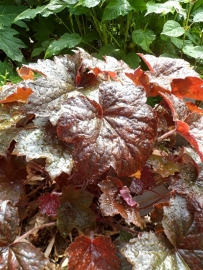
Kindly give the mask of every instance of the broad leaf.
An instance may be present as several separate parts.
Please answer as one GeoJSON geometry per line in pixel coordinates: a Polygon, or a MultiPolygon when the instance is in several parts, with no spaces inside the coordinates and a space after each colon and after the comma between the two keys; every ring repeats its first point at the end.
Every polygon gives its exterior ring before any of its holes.
{"type": "Polygon", "coordinates": [[[18,38],[14,36],[18,34],[18,32],[17,31],[9,27],[4,27],[6,28],[0,29],[0,49],[4,51],[8,57],[12,59],[14,61],[22,62],[23,56],[20,50],[21,48],[25,48],[26,47],[25,44],[18,38]]]}
{"type": "Polygon", "coordinates": [[[129,13],[132,9],[132,8],[128,1],[126,0],[111,0],[105,8],[104,11],[102,19],[102,21],[111,20],[115,19],[116,18],[121,15],[123,16],[129,13]]]}
{"type": "Polygon", "coordinates": [[[144,232],[139,234],[138,238],[134,238],[130,240],[130,241],[121,251],[126,258],[134,265],[133,270],[137,270],[160,269],[168,269],[185,270],[189,270],[189,268],[180,256],[176,256],[172,251],[173,247],[167,239],[160,234],[156,234],[152,232],[144,232]]]}
{"type": "Polygon", "coordinates": [[[178,97],[182,99],[183,98],[190,98],[198,100],[203,100],[203,81],[201,78],[195,77],[187,77],[183,80],[184,79],[174,79],[171,84],[172,89],[172,93],[178,97]]]}
{"type": "Polygon", "coordinates": [[[42,270],[47,269],[49,263],[42,252],[31,244],[30,243],[22,242],[18,242],[10,245],[8,248],[4,249],[0,255],[0,260],[1,264],[0,265],[1,269],[7,269],[11,268],[12,269],[33,270],[42,270]]]}
{"type": "Polygon", "coordinates": [[[12,5],[1,5],[0,3],[0,28],[2,28],[2,26],[11,26],[15,17],[24,10],[25,10],[25,7],[21,5],[16,6],[12,5]]]}
{"type": "Polygon", "coordinates": [[[59,119],[57,125],[57,131],[59,138],[70,143],[75,143],[75,148],[73,152],[73,157],[79,170],[83,172],[88,178],[94,178],[113,167],[119,175],[130,175],[136,171],[142,169],[146,161],[150,154],[154,142],[156,138],[156,116],[150,107],[145,104],[146,98],[142,89],[132,84],[127,84],[123,85],[117,82],[112,82],[100,85],[99,94],[99,103],[81,95],[66,99],[68,100],[63,104],[65,111],[59,119]],[[142,136],[142,143],[139,142],[142,136]]]}
{"type": "Polygon", "coordinates": [[[183,48],[183,52],[187,55],[193,58],[202,60],[203,58],[203,47],[201,46],[194,46],[188,45],[183,48]]]}
{"type": "Polygon", "coordinates": [[[180,100],[172,94],[170,95],[166,93],[164,95],[162,92],[162,95],[168,104],[172,112],[174,121],[175,121],[176,125],[176,131],[187,140],[189,141],[191,145],[195,148],[201,159],[203,160],[203,143],[202,138],[203,134],[202,129],[203,131],[203,116],[200,114],[195,112],[191,112],[183,101],[180,100]]]}
{"type": "Polygon", "coordinates": [[[60,205],[58,209],[57,216],[57,225],[58,229],[63,237],[65,238],[71,231],[74,228],[84,232],[87,230],[92,230],[95,226],[95,215],[93,211],[89,207],[92,201],[93,195],[83,189],[75,190],[73,186],[69,185],[69,186],[63,188],[62,196],[60,200],[60,205]]]}
{"type": "Polygon", "coordinates": [[[126,187],[124,188],[122,183],[119,179],[112,177],[108,176],[107,180],[103,180],[99,185],[103,193],[99,198],[100,206],[101,211],[104,216],[112,216],[118,214],[120,214],[125,220],[128,224],[132,223],[142,228],[144,224],[139,214],[138,207],[138,205],[135,201],[133,204],[133,200],[128,190],[126,193],[126,187]]]}
{"type": "Polygon", "coordinates": [[[14,241],[18,234],[19,226],[19,220],[18,215],[17,208],[13,207],[10,201],[6,200],[4,201],[0,201],[0,244],[2,249],[0,256],[0,265],[1,269],[11,269],[34,270],[39,270],[37,269],[43,270],[47,266],[49,262],[44,256],[42,252],[27,242],[14,242],[14,241]]]}
{"type": "Polygon", "coordinates": [[[164,25],[163,30],[161,34],[163,34],[167,36],[174,37],[178,37],[184,34],[185,31],[183,27],[181,27],[181,25],[177,22],[172,20],[168,20],[164,25]]]}
{"type": "Polygon", "coordinates": [[[203,235],[199,230],[196,222],[194,219],[194,215],[190,209],[186,198],[177,195],[170,200],[170,206],[164,206],[164,215],[162,223],[165,232],[168,238],[175,248],[176,252],[176,256],[183,258],[183,259],[190,269],[200,270],[203,266],[203,235]]]}
{"type": "Polygon", "coordinates": [[[68,264],[68,270],[95,269],[104,269],[119,270],[120,268],[119,258],[115,255],[116,250],[114,245],[109,237],[101,236],[92,239],[85,236],[78,236],[72,244],[68,247],[67,252],[70,257],[68,264]]]}
{"type": "MultiPolygon", "coordinates": [[[[157,96],[161,92],[171,92],[171,84],[174,79],[184,79],[187,77],[194,77],[199,78],[199,74],[192,69],[191,68],[189,63],[181,59],[175,59],[166,57],[162,57],[158,58],[152,55],[148,55],[138,54],[143,60],[146,64],[150,71],[143,72],[140,68],[134,71],[134,74],[130,73],[126,73],[127,76],[133,80],[135,84],[144,86],[148,96],[157,96]]],[[[186,81],[183,81],[184,86],[186,81]]]]}
{"type": "Polygon", "coordinates": [[[147,4],[147,11],[146,15],[153,13],[164,15],[168,14],[170,11],[173,15],[177,10],[178,14],[185,16],[183,17],[186,18],[186,14],[185,10],[183,10],[179,2],[177,1],[171,0],[169,0],[164,3],[155,3],[151,1],[148,1],[147,4]]]}
{"type": "Polygon", "coordinates": [[[45,168],[49,174],[52,179],[58,176],[63,172],[70,173],[72,169],[73,163],[71,152],[70,148],[62,142],[58,140],[56,134],[55,129],[49,122],[46,118],[42,119],[40,118],[34,121],[35,125],[31,127],[31,129],[21,131],[15,139],[17,143],[13,152],[16,156],[21,156],[25,155],[27,160],[28,161],[33,159],[42,158],[46,158],[46,164],[45,168]]]}
{"type": "Polygon", "coordinates": [[[57,0],[51,0],[47,5],[41,6],[37,6],[36,9],[27,9],[20,14],[15,18],[14,22],[16,22],[20,20],[27,19],[32,19],[38,15],[39,14],[45,17],[47,17],[51,14],[59,12],[63,10],[66,6],[61,2],[57,0]]]}
{"type": "MultiPolygon", "coordinates": [[[[186,199],[178,195],[170,200],[169,207],[162,204],[163,208],[163,212],[161,215],[164,231],[171,243],[164,237],[160,234],[148,233],[143,233],[137,238],[132,239],[124,248],[122,252],[135,267],[134,269],[148,269],[153,265],[154,269],[163,269],[168,268],[173,269],[186,270],[193,269],[198,270],[202,269],[202,261],[203,254],[202,243],[202,235],[199,230],[196,222],[194,219],[194,215],[191,211],[186,199]]],[[[161,220],[159,218],[156,222],[161,220]]]]}
{"type": "Polygon", "coordinates": [[[149,47],[150,47],[151,43],[155,40],[156,36],[152,30],[148,29],[143,29],[145,30],[139,29],[134,31],[133,30],[132,37],[133,41],[138,45],[144,50],[150,53],[152,53],[152,52],[149,47]]]}
{"type": "Polygon", "coordinates": [[[95,1],[89,0],[79,0],[77,5],[81,5],[85,7],[90,8],[97,6],[101,1],[102,0],[93,0],[95,1]]]}
{"type": "Polygon", "coordinates": [[[198,22],[203,22],[203,12],[201,9],[200,11],[196,13],[193,19],[193,23],[194,21],[195,23],[198,22]]]}
{"type": "Polygon", "coordinates": [[[59,39],[52,42],[47,49],[45,54],[45,58],[49,58],[51,56],[56,55],[62,51],[62,49],[67,48],[72,48],[78,45],[82,40],[82,39],[79,34],[75,33],[69,34],[70,33],[66,33],[59,38],[59,39]]]}
{"type": "Polygon", "coordinates": [[[59,195],[54,193],[47,193],[44,195],[39,197],[39,201],[40,205],[39,206],[41,215],[42,214],[47,214],[49,216],[53,216],[54,218],[57,214],[57,209],[59,206],[59,195]]]}

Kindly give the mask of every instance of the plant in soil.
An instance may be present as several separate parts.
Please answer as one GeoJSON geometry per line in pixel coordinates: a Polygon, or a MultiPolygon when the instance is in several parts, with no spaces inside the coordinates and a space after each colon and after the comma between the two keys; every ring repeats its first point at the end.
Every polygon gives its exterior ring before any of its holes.
{"type": "Polygon", "coordinates": [[[35,63],[24,65],[18,71],[23,81],[2,86],[0,93],[0,199],[0,244],[1,248],[0,261],[1,269],[72,269],[177,269],[192,269],[199,270],[203,268],[202,200],[203,196],[202,162],[203,158],[203,111],[201,107],[203,82],[198,73],[192,69],[189,63],[181,59],[175,59],[150,55],[138,54],[149,69],[145,71],[140,67],[134,70],[125,63],[109,56],[100,61],[80,48],[76,48],[73,55],[56,56],[53,60],[39,60],[35,63]],[[152,104],[152,100],[158,100],[152,104]]]}

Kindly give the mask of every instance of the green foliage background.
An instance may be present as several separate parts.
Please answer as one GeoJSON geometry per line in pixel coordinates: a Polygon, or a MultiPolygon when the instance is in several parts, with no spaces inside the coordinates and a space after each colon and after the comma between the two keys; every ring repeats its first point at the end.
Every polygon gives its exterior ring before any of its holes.
{"type": "Polygon", "coordinates": [[[157,56],[167,56],[175,58],[184,58],[192,64],[197,71],[201,73],[202,62],[203,58],[202,34],[203,20],[203,0],[194,1],[182,0],[155,1],[135,0],[59,0],[44,1],[30,0],[5,0],[0,2],[0,66],[1,86],[8,81],[16,81],[15,68],[23,63],[35,61],[39,58],[50,58],[56,55],[70,53],[75,46],[79,46],[100,58],[104,55],[109,55],[123,60],[133,68],[137,67],[140,61],[136,53],[141,52],[153,54],[157,56]]]}

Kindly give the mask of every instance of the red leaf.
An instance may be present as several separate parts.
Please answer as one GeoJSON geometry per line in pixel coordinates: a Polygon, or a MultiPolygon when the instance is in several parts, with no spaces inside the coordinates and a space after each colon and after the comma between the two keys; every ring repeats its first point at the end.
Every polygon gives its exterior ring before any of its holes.
{"type": "Polygon", "coordinates": [[[157,122],[156,115],[150,106],[145,104],[146,99],[145,94],[142,89],[132,84],[123,85],[117,82],[113,82],[100,85],[99,103],[84,96],[76,96],[69,99],[63,104],[65,111],[59,119],[57,125],[58,138],[67,142],[75,143],[75,148],[73,152],[73,156],[76,165],[79,171],[85,174],[87,178],[94,178],[113,167],[118,175],[131,175],[136,171],[142,169],[151,152],[156,136],[156,130],[157,122]]]}
{"type": "Polygon", "coordinates": [[[109,237],[102,236],[94,238],[93,240],[85,236],[78,236],[72,244],[68,247],[67,252],[70,257],[68,265],[68,270],[97,270],[99,269],[104,270],[104,269],[119,270],[120,268],[119,258],[115,255],[116,250],[109,237]]]}
{"type": "Polygon", "coordinates": [[[0,101],[0,104],[12,102],[17,102],[15,101],[26,103],[28,99],[28,98],[33,92],[31,88],[23,87],[17,87],[17,91],[14,93],[6,97],[5,99],[0,101]]]}
{"type": "Polygon", "coordinates": [[[125,186],[123,186],[121,190],[120,188],[120,193],[122,197],[129,206],[134,206],[138,207],[139,206],[138,203],[135,202],[132,198],[131,193],[130,195],[130,190],[125,186]]]}
{"type": "Polygon", "coordinates": [[[54,193],[48,193],[44,195],[39,197],[40,206],[39,206],[41,215],[42,214],[48,214],[46,215],[51,216],[55,217],[57,214],[57,209],[59,206],[59,195],[54,193]]]}
{"type": "Polygon", "coordinates": [[[34,78],[34,74],[31,69],[25,66],[21,67],[19,70],[17,67],[17,72],[20,77],[24,80],[30,80],[28,79],[33,80],[34,78]]]}
{"type": "Polygon", "coordinates": [[[144,72],[145,78],[142,72],[139,72],[139,78],[137,79],[140,83],[145,89],[148,96],[157,96],[161,92],[165,93],[166,92],[171,93],[171,84],[174,79],[182,79],[182,86],[187,85],[187,81],[183,80],[187,77],[195,77],[199,78],[199,74],[192,70],[189,63],[181,59],[174,59],[166,57],[156,57],[152,55],[144,55],[139,53],[138,55],[141,57],[148,67],[150,71],[144,72]]]}
{"type": "Polygon", "coordinates": [[[98,184],[101,189],[103,193],[99,198],[100,206],[101,211],[104,216],[112,216],[118,214],[120,214],[125,220],[129,225],[132,221],[132,223],[136,225],[136,226],[143,227],[143,222],[139,214],[138,208],[138,204],[133,204],[132,201],[132,196],[131,198],[129,191],[128,193],[124,192],[122,182],[118,179],[113,177],[107,176],[107,180],[103,180],[100,184],[98,184]],[[123,193],[122,195],[120,194],[123,193]]]}
{"type": "Polygon", "coordinates": [[[203,139],[202,141],[203,135],[203,116],[199,114],[194,112],[194,113],[190,111],[183,101],[179,100],[178,98],[171,94],[171,95],[165,93],[164,95],[162,92],[162,95],[167,102],[169,106],[171,109],[173,116],[173,118],[176,124],[176,128],[177,132],[190,142],[190,143],[196,150],[203,162],[203,139]]]}
{"type": "Polygon", "coordinates": [[[178,97],[181,98],[191,98],[197,100],[203,100],[203,81],[201,78],[197,77],[189,77],[189,76],[184,79],[173,79],[171,86],[172,88],[172,93],[178,97]]]}

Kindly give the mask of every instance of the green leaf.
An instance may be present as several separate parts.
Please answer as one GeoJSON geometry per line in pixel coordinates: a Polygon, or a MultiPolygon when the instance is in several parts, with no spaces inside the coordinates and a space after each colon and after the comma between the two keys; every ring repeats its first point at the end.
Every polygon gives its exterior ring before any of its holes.
{"type": "Polygon", "coordinates": [[[185,19],[186,17],[186,13],[184,9],[181,6],[179,2],[179,1],[170,0],[163,3],[155,3],[151,1],[150,0],[147,4],[147,11],[146,15],[153,13],[160,14],[164,15],[170,13],[170,11],[173,15],[176,11],[179,15],[182,15],[185,19]]]}
{"type": "Polygon", "coordinates": [[[93,197],[93,195],[83,189],[75,190],[73,186],[69,185],[69,186],[63,188],[62,194],[62,198],[60,200],[60,205],[58,209],[57,218],[57,226],[62,236],[65,237],[70,233],[73,228],[76,228],[81,231],[84,231],[88,229],[94,229],[95,225],[95,217],[96,217],[94,213],[89,207],[92,201],[93,197]]]}
{"type": "Polygon", "coordinates": [[[11,28],[7,27],[3,29],[0,29],[0,49],[4,51],[8,57],[12,59],[14,61],[22,62],[23,56],[20,50],[20,48],[24,48],[26,47],[24,43],[19,39],[15,37],[14,36],[19,33],[18,32],[11,28]]]}
{"type": "Polygon", "coordinates": [[[110,1],[106,7],[105,6],[104,13],[102,18],[102,22],[107,20],[111,20],[116,18],[121,15],[123,16],[129,13],[132,9],[132,8],[128,1],[126,0],[110,0],[110,1]]]}
{"type": "Polygon", "coordinates": [[[101,1],[102,0],[93,0],[95,1],[89,0],[80,0],[77,5],[81,5],[85,7],[90,8],[97,6],[101,1]]]}
{"type": "Polygon", "coordinates": [[[122,58],[123,61],[127,63],[130,67],[130,68],[134,69],[138,67],[140,62],[140,58],[138,56],[135,52],[131,52],[126,55],[123,55],[122,58]]]}
{"type": "Polygon", "coordinates": [[[61,52],[62,49],[67,48],[72,48],[78,45],[82,40],[82,39],[79,34],[74,33],[70,34],[69,33],[65,33],[65,34],[61,36],[58,40],[56,40],[51,43],[46,51],[45,56],[45,58],[47,58],[53,55],[55,55],[61,52]]]}
{"type": "Polygon", "coordinates": [[[97,55],[98,60],[99,59],[103,59],[101,60],[105,59],[103,57],[107,55],[110,56],[117,58],[119,58],[121,53],[121,51],[113,44],[107,44],[109,45],[105,45],[101,47],[97,55]]]}
{"type": "Polygon", "coordinates": [[[184,34],[185,31],[183,27],[181,27],[181,25],[177,22],[172,20],[168,20],[164,25],[163,30],[161,34],[163,34],[167,36],[174,37],[178,37],[184,34]]]}
{"type": "Polygon", "coordinates": [[[195,46],[195,47],[191,45],[192,46],[186,46],[183,48],[183,52],[187,55],[191,57],[197,59],[201,59],[202,61],[203,57],[203,46],[195,46]]]}
{"type": "Polygon", "coordinates": [[[38,14],[42,13],[42,12],[45,8],[45,6],[39,6],[35,9],[27,9],[20,14],[15,18],[14,22],[16,22],[20,20],[28,19],[32,19],[38,14]]]}
{"type": "Polygon", "coordinates": [[[18,14],[22,12],[25,8],[26,7],[22,6],[6,5],[0,5],[0,29],[2,25],[5,26],[10,26],[13,22],[13,21],[18,14]]]}
{"type": "Polygon", "coordinates": [[[41,16],[47,17],[51,14],[54,14],[63,10],[66,6],[65,4],[57,0],[52,0],[48,5],[40,6],[39,6],[35,9],[27,9],[17,16],[14,21],[15,22],[19,20],[27,19],[31,19],[35,17],[38,14],[43,15],[41,16]]]}
{"type": "Polygon", "coordinates": [[[148,29],[142,30],[143,29],[139,29],[134,31],[133,30],[132,37],[133,41],[138,45],[144,50],[150,53],[152,53],[152,52],[149,47],[151,43],[155,40],[156,36],[152,30],[148,29]]]}
{"type": "Polygon", "coordinates": [[[146,10],[146,3],[142,0],[128,0],[129,3],[135,11],[142,11],[146,10]]]}
{"type": "Polygon", "coordinates": [[[196,13],[193,19],[193,21],[194,23],[199,22],[203,22],[203,11],[201,10],[200,12],[196,13]]]}

